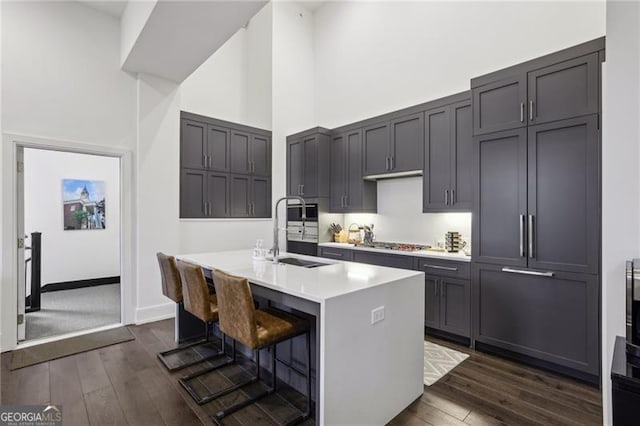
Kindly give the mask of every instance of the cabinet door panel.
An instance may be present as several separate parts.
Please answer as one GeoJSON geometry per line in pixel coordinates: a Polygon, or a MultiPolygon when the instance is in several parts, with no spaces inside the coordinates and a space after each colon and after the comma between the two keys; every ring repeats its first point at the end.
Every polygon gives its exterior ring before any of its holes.
{"type": "Polygon", "coordinates": [[[205,162],[205,155],[207,155],[207,125],[202,123],[192,121],[183,119],[181,122],[181,139],[180,143],[181,151],[181,166],[184,168],[189,168],[202,169],[206,167],[205,162]]]}
{"type": "Polygon", "coordinates": [[[394,120],[391,123],[391,149],[390,154],[392,158],[392,172],[397,172],[417,170],[423,170],[424,126],[424,114],[420,113],[394,120]]]}
{"type": "Polygon", "coordinates": [[[365,206],[364,190],[369,191],[369,185],[376,185],[372,182],[365,182],[362,178],[362,134],[360,130],[345,133],[346,142],[347,166],[347,189],[346,206],[348,211],[357,211],[370,206],[365,206]]]}
{"type": "Polygon", "coordinates": [[[344,202],[344,197],[347,192],[346,187],[347,158],[346,153],[346,139],[344,134],[341,134],[332,136],[330,150],[330,210],[333,212],[341,212],[345,209],[344,202]]]}
{"type": "Polygon", "coordinates": [[[319,250],[319,256],[322,257],[346,261],[353,261],[353,250],[343,249],[331,247],[319,247],[318,252],[319,250]]]}
{"type": "Polygon", "coordinates": [[[288,160],[288,175],[287,179],[288,187],[287,191],[288,195],[301,195],[301,186],[303,183],[303,163],[304,159],[303,152],[303,145],[301,140],[296,140],[288,143],[287,162],[288,160]]]}
{"type": "Polygon", "coordinates": [[[515,266],[526,266],[528,260],[522,250],[525,246],[521,215],[526,218],[527,210],[527,146],[525,128],[487,135],[474,137],[474,144],[477,151],[474,175],[476,180],[476,197],[474,201],[472,236],[473,240],[472,247],[474,261],[515,266]]]}
{"type": "Polygon", "coordinates": [[[528,82],[529,100],[534,103],[528,106],[533,108],[529,115],[529,124],[536,124],[575,117],[598,113],[599,67],[598,52],[585,56],[564,62],[528,73],[528,82]]]}
{"type": "Polygon", "coordinates": [[[230,203],[231,217],[249,217],[250,188],[250,176],[237,176],[231,175],[230,194],[230,203]]]}
{"type": "Polygon", "coordinates": [[[236,131],[231,131],[230,156],[230,160],[231,172],[236,173],[250,173],[249,165],[250,139],[250,134],[236,131]]]}
{"type": "Polygon", "coordinates": [[[389,146],[389,126],[387,122],[375,125],[363,129],[364,151],[364,168],[363,175],[372,175],[385,173],[389,172],[388,168],[389,146]]]}
{"type": "Polygon", "coordinates": [[[483,134],[526,126],[526,109],[525,105],[526,99],[526,75],[518,75],[472,89],[474,120],[474,135],[483,134]]]}
{"type": "Polygon", "coordinates": [[[557,272],[552,278],[503,272],[500,266],[475,264],[474,269],[474,300],[478,302],[474,324],[476,340],[491,345],[581,371],[597,375],[599,370],[599,288],[597,276],[557,272]]]}
{"type": "Polygon", "coordinates": [[[208,201],[211,205],[210,217],[216,217],[220,218],[229,216],[229,174],[211,173],[207,173],[207,196],[208,201]]]}
{"type": "Polygon", "coordinates": [[[449,279],[441,279],[440,318],[440,328],[450,333],[466,337],[470,337],[470,314],[471,310],[470,301],[470,282],[466,280],[449,279]]]}
{"type": "Polygon", "coordinates": [[[533,240],[529,246],[534,251],[529,253],[529,267],[576,272],[597,273],[599,269],[599,175],[597,115],[585,117],[529,127],[528,153],[529,171],[528,209],[533,221],[533,240]]]}
{"type": "Polygon", "coordinates": [[[211,158],[208,165],[207,165],[209,169],[223,172],[229,172],[229,155],[230,133],[228,129],[221,128],[216,126],[208,125],[207,128],[208,133],[207,140],[208,154],[211,158]]]}
{"type": "Polygon", "coordinates": [[[253,204],[253,209],[251,212],[252,217],[257,217],[266,218],[271,217],[271,183],[269,178],[261,177],[252,177],[251,200],[250,200],[253,204]]]}
{"type": "Polygon", "coordinates": [[[425,326],[436,329],[440,329],[440,312],[439,314],[440,298],[439,289],[440,281],[436,278],[429,276],[425,276],[425,326]]]}
{"type": "Polygon", "coordinates": [[[448,195],[450,191],[451,141],[450,107],[445,107],[434,110],[426,111],[425,116],[425,168],[423,176],[423,212],[447,210],[448,205],[448,195]]]}
{"type": "Polygon", "coordinates": [[[356,262],[365,263],[380,266],[384,266],[405,269],[414,269],[414,258],[410,256],[400,255],[393,255],[381,253],[376,253],[364,251],[354,250],[353,259],[356,262]]]}
{"type": "Polygon", "coordinates": [[[470,101],[466,101],[458,104],[452,105],[451,110],[451,123],[452,127],[451,132],[451,155],[452,159],[451,164],[451,187],[454,191],[451,197],[452,201],[452,205],[449,210],[454,210],[471,211],[473,206],[473,149],[472,126],[472,113],[470,101]]]}
{"type": "Polygon", "coordinates": [[[318,138],[315,136],[303,138],[303,157],[304,165],[303,167],[302,196],[307,197],[317,197],[318,193],[318,138]]]}
{"type": "Polygon", "coordinates": [[[181,188],[180,193],[180,218],[201,218],[206,216],[205,212],[206,192],[206,172],[201,170],[196,170],[182,169],[180,184],[181,188]]]}
{"type": "Polygon", "coordinates": [[[271,145],[269,137],[256,135],[251,135],[251,160],[253,163],[253,168],[251,171],[252,174],[263,176],[269,176],[271,172],[271,145]]]}

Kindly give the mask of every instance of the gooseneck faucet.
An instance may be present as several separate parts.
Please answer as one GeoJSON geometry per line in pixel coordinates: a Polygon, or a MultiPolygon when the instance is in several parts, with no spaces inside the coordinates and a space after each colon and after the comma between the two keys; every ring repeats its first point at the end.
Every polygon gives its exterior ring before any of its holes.
{"type": "Polygon", "coordinates": [[[273,263],[278,263],[279,253],[279,237],[278,216],[278,207],[281,201],[286,200],[292,199],[299,200],[302,205],[302,213],[301,217],[303,224],[303,231],[302,236],[304,239],[304,223],[306,219],[306,204],[303,198],[296,196],[286,196],[281,198],[276,202],[275,207],[274,219],[273,240],[273,247],[271,248],[271,252],[273,256],[273,263]]]}

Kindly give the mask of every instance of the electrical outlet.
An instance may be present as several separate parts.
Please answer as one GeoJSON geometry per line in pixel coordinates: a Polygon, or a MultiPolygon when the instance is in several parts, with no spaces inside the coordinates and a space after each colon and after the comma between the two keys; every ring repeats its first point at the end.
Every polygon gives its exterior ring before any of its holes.
{"type": "Polygon", "coordinates": [[[376,308],[371,311],[371,324],[374,324],[384,320],[385,316],[384,306],[381,306],[376,308]]]}

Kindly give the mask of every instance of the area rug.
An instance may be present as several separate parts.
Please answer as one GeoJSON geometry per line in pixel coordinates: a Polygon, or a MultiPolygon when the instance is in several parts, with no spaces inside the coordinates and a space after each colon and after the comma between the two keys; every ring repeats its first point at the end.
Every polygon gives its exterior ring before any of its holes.
{"type": "Polygon", "coordinates": [[[126,327],[119,327],[113,329],[92,333],[51,342],[13,351],[9,370],[13,370],[29,366],[75,354],[92,350],[136,339],[126,327]]]}
{"type": "Polygon", "coordinates": [[[424,384],[430,386],[435,383],[467,358],[470,356],[466,354],[446,347],[444,347],[424,340],[424,384]]]}

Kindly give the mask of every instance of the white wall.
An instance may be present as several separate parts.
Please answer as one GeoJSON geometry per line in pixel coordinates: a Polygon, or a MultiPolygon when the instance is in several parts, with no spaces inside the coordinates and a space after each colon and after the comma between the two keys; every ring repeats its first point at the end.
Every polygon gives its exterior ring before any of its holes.
{"type": "Polygon", "coordinates": [[[316,108],[317,124],[330,128],[469,89],[470,78],[605,35],[604,2],[407,2],[387,1],[383,2],[328,2],[315,12],[314,36],[316,108]]]}
{"type": "Polygon", "coordinates": [[[602,157],[602,214],[603,237],[602,246],[602,347],[604,424],[611,424],[611,386],[610,375],[611,359],[615,336],[625,336],[625,260],[640,257],[640,172],[637,166],[640,155],[640,4],[636,2],[607,1],[606,18],[607,32],[605,73],[603,81],[604,87],[602,157]]]}
{"type": "Polygon", "coordinates": [[[120,275],[120,175],[119,158],[35,149],[24,149],[24,179],[25,233],[30,236],[31,232],[42,232],[42,285],[59,282],[108,277],[120,275]],[[106,191],[106,230],[64,231],[63,226],[62,179],[78,179],[104,181],[106,191]]]}
{"type": "Polygon", "coordinates": [[[457,231],[461,233],[464,240],[471,242],[471,213],[422,213],[422,177],[411,177],[398,179],[382,180],[377,183],[378,203],[378,214],[348,214],[344,215],[343,229],[347,229],[351,223],[366,224],[374,224],[374,232],[377,241],[399,242],[436,245],[436,242],[445,240],[444,235],[449,231],[457,231]]]}
{"type": "Polygon", "coordinates": [[[49,137],[53,139],[68,140],[112,146],[131,144],[135,126],[135,79],[119,68],[119,24],[116,19],[80,3],[69,1],[65,2],[3,2],[2,30],[3,94],[3,131],[49,137]]]}

